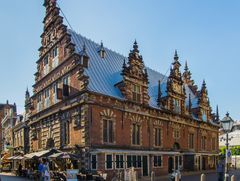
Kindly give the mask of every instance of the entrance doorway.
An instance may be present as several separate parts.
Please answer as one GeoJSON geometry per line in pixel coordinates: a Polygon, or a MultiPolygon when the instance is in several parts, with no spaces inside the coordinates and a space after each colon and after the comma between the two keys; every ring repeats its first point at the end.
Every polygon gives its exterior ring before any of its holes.
{"type": "Polygon", "coordinates": [[[168,160],[168,173],[172,173],[174,168],[174,161],[173,157],[169,157],[168,160]]]}
{"type": "Polygon", "coordinates": [[[143,176],[148,176],[148,157],[146,156],[144,156],[142,157],[143,161],[143,176]]]}
{"type": "Polygon", "coordinates": [[[206,170],[206,159],[203,155],[202,158],[202,170],[206,170]]]}

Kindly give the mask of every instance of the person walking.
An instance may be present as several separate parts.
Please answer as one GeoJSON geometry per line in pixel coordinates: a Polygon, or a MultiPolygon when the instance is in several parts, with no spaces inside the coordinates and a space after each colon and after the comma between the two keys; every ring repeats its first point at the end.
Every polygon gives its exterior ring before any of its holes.
{"type": "Polygon", "coordinates": [[[223,181],[224,177],[224,164],[220,161],[217,166],[218,180],[219,181],[223,181]]]}
{"type": "Polygon", "coordinates": [[[50,173],[49,164],[46,159],[44,162],[43,168],[44,172],[44,181],[50,181],[50,173]]]}
{"type": "Polygon", "coordinates": [[[44,170],[42,161],[41,159],[38,166],[38,170],[39,176],[40,181],[43,181],[44,174],[44,170]]]}

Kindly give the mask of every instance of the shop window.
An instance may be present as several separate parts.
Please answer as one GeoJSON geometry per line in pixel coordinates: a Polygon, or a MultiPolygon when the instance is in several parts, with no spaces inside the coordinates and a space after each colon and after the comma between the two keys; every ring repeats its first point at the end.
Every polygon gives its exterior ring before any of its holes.
{"type": "Polygon", "coordinates": [[[162,156],[155,156],[153,157],[154,161],[154,167],[162,167],[162,156]]]}
{"type": "Polygon", "coordinates": [[[96,170],[97,168],[97,155],[91,155],[91,166],[92,170],[96,170]]]}
{"type": "Polygon", "coordinates": [[[123,169],[124,167],[124,155],[116,155],[115,157],[116,169],[123,169]]]}
{"type": "Polygon", "coordinates": [[[140,155],[128,155],[127,158],[127,168],[133,167],[136,168],[141,168],[142,166],[142,159],[140,155]]]}
{"type": "Polygon", "coordinates": [[[105,165],[106,169],[112,169],[113,167],[113,156],[111,155],[106,155],[106,160],[105,165]]]}

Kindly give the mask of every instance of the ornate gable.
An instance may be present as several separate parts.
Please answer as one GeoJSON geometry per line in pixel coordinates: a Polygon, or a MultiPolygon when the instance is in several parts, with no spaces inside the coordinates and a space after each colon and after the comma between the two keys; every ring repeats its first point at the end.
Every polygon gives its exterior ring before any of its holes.
{"type": "Polygon", "coordinates": [[[201,90],[199,91],[198,104],[199,104],[198,111],[198,115],[199,119],[206,122],[210,120],[211,118],[211,109],[207,91],[206,84],[205,80],[204,79],[201,90]]]}
{"type": "Polygon", "coordinates": [[[170,70],[170,75],[167,82],[167,92],[168,92],[166,108],[176,113],[180,114],[184,114],[185,112],[185,97],[186,99],[185,92],[185,88],[183,84],[182,76],[180,71],[180,67],[181,65],[179,61],[178,62],[179,58],[176,50],[175,52],[174,61],[170,70]]]}
{"type": "Polygon", "coordinates": [[[133,46],[133,50],[130,51],[127,65],[124,59],[123,67],[122,71],[123,81],[118,84],[117,85],[126,99],[130,101],[142,104],[148,105],[149,100],[148,89],[148,75],[142,57],[139,53],[138,46],[137,42],[135,41],[133,46]]]}

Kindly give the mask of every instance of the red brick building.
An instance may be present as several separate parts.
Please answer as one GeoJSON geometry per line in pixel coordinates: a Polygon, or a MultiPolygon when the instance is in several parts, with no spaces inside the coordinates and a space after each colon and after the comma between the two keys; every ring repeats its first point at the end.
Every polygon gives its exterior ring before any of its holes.
{"type": "Polygon", "coordinates": [[[42,40],[42,45],[39,50],[40,57],[37,62],[38,68],[35,75],[34,94],[29,105],[31,110],[30,123],[30,151],[35,151],[47,149],[53,147],[82,155],[80,167],[93,170],[104,170],[110,174],[115,170],[123,170],[133,166],[137,169],[139,175],[148,176],[152,170],[158,175],[165,174],[181,166],[185,170],[197,170],[215,168],[218,151],[218,126],[216,122],[216,117],[212,112],[209,102],[205,80],[199,90],[195,84],[187,65],[182,74],[180,70],[181,65],[176,51],[169,77],[167,77],[145,66],[136,41],[127,58],[103,46],[103,43],[98,44],[76,33],[63,24],[63,19],[60,15],[60,10],[57,6],[55,1],[45,0],[46,15],[44,19],[44,30],[41,36],[42,40]]]}

